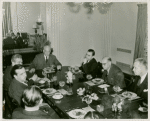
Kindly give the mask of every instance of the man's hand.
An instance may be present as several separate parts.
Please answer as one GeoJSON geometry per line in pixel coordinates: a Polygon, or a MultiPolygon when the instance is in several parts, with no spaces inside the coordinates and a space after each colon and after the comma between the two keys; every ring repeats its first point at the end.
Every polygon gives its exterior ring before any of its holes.
{"type": "Polygon", "coordinates": [[[37,81],[38,77],[35,73],[30,79],[34,80],[32,81],[37,81]]]}
{"type": "Polygon", "coordinates": [[[87,59],[85,57],[83,60],[83,64],[87,63],[87,59]]]}
{"type": "Polygon", "coordinates": [[[61,65],[57,65],[57,70],[61,70],[61,65]]]}
{"type": "Polygon", "coordinates": [[[92,75],[88,74],[86,77],[88,80],[91,79],[92,79],[92,75]]]}
{"type": "Polygon", "coordinates": [[[35,68],[31,68],[33,69],[29,69],[31,70],[28,72],[33,73],[35,72],[35,68]]]}

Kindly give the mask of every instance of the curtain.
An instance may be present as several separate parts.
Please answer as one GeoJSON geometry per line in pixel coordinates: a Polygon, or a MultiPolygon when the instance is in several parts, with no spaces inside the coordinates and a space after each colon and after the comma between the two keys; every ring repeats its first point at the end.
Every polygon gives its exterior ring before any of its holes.
{"type": "Polygon", "coordinates": [[[7,33],[11,30],[12,30],[12,26],[11,13],[11,9],[10,2],[3,2],[3,10],[4,10],[3,14],[2,27],[3,37],[5,37],[7,33]]]}
{"type": "Polygon", "coordinates": [[[57,57],[58,59],[60,56],[60,52],[59,54],[60,50],[59,52],[60,46],[59,48],[60,44],[60,23],[61,25],[60,20],[60,13],[59,8],[60,10],[60,4],[62,3],[47,2],[46,5],[46,18],[47,24],[46,22],[47,26],[47,41],[48,39],[51,43],[53,49],[54,47],[54,53],[57,57]]]}
{"type": "Polygon", "coordinates": [[[138,14],[137,23],[136,38],[135,47],[134,56],[134,60],[137,58],[144,58],[145,56],[144,51],[147,35],[148,31],[147,33],[147,4],[139,4],[138,7],[138,14]]]}

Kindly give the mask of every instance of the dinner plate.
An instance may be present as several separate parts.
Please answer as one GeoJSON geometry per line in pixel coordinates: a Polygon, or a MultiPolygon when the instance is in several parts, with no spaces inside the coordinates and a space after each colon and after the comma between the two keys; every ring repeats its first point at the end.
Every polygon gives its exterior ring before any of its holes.
{"type": "Polygon", "coordinates": [[[40,84],[44,84],[45,82],[45,80],[40,80],[39,82],[40,84]]]}
{"type": "Polygon", "coordinates": [[[62,94],[56,95],[57,94],[53,95],[53,99],[62,99],[63,97],[63,95],[62,94]]]}
{"type": "Polygon", "coordinates": [[[80,119],[84,118],[84,117],[86,113],[87,112],[81,109],[73,109],[75,110],[70,110],[72,111],[68,112],[69,116],[76,119],[80,119]]]}
{"type": "Polygon", "coordinates": [[[144,107],[139,107],[138,110],[142,112],[147,112],[148,110],[148,108],[144,107]]]}
{"type": "Polygon", "coordinates": [[[103,82],[103,80],[99,78],[96,78],[91,81],[94,82],[96,84],[102,84],[103,82]]]}
{"type": "Polygon", "coordinates": [[[56,90],[52,88],[50,88],[43,90],[44,95],[45,94],[50,94],[48,95],[55,93],[56,91],[56,90]]]}
{"type": "Polygon", "coordinates": [[[126,91],[128,92],[123,92],[122,95],[123,97],[128,98],[134,98],[138,95],[132,92],[126,91]]]}

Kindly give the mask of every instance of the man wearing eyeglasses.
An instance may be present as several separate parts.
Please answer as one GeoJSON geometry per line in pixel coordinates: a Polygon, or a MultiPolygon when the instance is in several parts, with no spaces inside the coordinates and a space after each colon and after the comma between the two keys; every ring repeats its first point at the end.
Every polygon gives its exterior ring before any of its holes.
{"type": "Polygon", "coordinates": [[[121,88],[125,88],[126,86],[124,79],[124,75],[120,68],[113,64],[112,65],[112,61],[110,57],[104,57],[102,60],[102,66],[104,70],[102,77],[104,80],[106,82],[111,85],[115,86],[119,86],[121,88]]]}

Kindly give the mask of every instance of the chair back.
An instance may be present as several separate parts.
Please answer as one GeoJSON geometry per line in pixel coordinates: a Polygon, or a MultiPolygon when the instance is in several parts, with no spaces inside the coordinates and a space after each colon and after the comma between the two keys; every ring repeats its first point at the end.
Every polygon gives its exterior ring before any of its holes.
{"type": "Polygon", "coordinates": [[[19,107],[20,107],[20,106],[17,101],[9,96],[8,91],[5,91],[5,99],[6,103],[8,106],[11,113],[12,116],[12,114],[14,109],[15,109],[19,107]]]}
{"type": "Polygon", "coordinates": [[[97,75],[97,77],[101,78],[103,73],[102,71],[103,67],[102,68],[102,63],[98,62],[97,75]]]}

